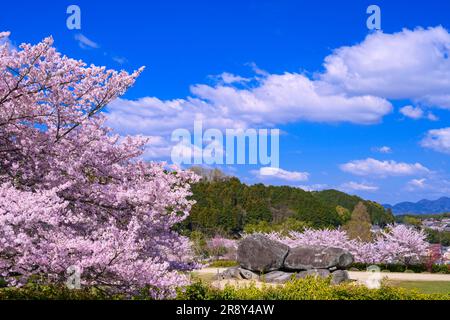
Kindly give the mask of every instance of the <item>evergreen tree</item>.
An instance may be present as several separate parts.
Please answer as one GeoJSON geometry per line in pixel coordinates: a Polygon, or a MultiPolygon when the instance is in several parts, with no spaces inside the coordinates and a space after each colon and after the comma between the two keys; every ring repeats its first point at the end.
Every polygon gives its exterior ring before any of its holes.
{"type": "Polygon", "coordinates": [[[357,239],[361,241],[368,242],[372,241],[371,224],[371,219],[366,206],[360,201],[355,207],[352,213],[350,221],[345,224],[343,228],[347,233],[350,239],[357,239]]]}

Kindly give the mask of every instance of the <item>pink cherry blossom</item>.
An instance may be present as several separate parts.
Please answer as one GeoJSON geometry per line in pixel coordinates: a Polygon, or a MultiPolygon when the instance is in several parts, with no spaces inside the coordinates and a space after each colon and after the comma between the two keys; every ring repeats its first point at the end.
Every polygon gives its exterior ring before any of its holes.
{"type": "MultiPolygon", "coordinates": [[[[173,226],[187,217],[193,203],[190,199],[190,183],[198,179],[193,173],[173,167],[169,168],[163,163],[146,163],[141,158],[146,139],[138,137],[119,137],[104,125],[105,117],[101,112],[107,104],[121,95],[132,85],[143,69],[130,73],[109,70],[63,56],[54,49],[51,37],[36,45],[24,44],[17,49],[9,48],[7,42],[0,45],[0,183],[0,274],[13,284],[19,285],[35,274],[50,282],[65,282],[67,268],[74,265],[82,269],[81,279],[82,285],[100,287],[132,294],[144,287],[150,287],[150,292],[156,299],[173,295],[176,287],[189,283],[182,271],[193,267],[189,241],[172,230],[173,226]]],[[[9,33],[0,33],[1,38],[9,33]]]]}
{"type": "Polygon", "coordinates": [[[335,230],[318,230],[308,229],[303,232],[291,232],[287,238],[276,233],[272,233],[267,235],[272,239],[282,242],[291,247],[303,245],[317,245],[321,246],[342,248],[349,251],[354,257],[356,262],[367,263],[396,263],[411,264],[421,262],[426,255],[429,245],[426,241],[426,236],[424,232],[404,225],[397,225],[393,226],[389,226],[376,237],[375,240],[369,243],[351,239],[350,240],[345,231],[339,229],[335,230]]]}

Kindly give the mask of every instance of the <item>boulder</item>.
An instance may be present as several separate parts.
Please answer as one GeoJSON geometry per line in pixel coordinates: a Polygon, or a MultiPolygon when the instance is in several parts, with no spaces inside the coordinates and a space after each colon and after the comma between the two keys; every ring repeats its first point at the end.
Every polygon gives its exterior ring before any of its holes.
{"type": "Polygon", "coordinates": [[[310,269],[312,270],[302,271],[296,274],[296,278],[298,279],[302,279],[305,278],[309,276],[313,276],[317,277],[326,278],[330,275],[330,271],[327,269],[310,269]]]}
{"type": "Polygon", "coordinates": [[[353,256],[348,251],[338,248],[315,246],[301,246],[290,249],[289,253],[284,262],[284,268],[288,270],[298,270],[321,269],[326,269],[335,267],[340,268],[345,268],[353,263],[353,256]]]}
{"type": "Polygon", "coordinates": [[[259,275],[249,270],[243,269],[244,268],[239,268],[239,271],[242,278],[248,280],[259,280],[259,275]]]}
{"type": "Polygon", "coordinates": [[[261,276],[261,280],[271,283],[283,283],[287,282],[291,279],[294,274],[294,273],[285,272],[281,271],[272,271],[274,272],[270,272],[261,276]]]}
{"type": "Polygon", "coordinates": [[[277,270],[281,268],[286,257],[289,251],[289,247],[276,241],[272,240],[265,236],[260,234],[255,234],[247,237],[240,241],[237,252],[237,260],[242,268],[260,273],[264,273],[277,270]]]}
{"type": "Polygon", "coordinates": [[[238,279],[242,279],[242,278],[239,267],[231,267],[218,274],[218,276],[219,280],[238,279]]]}
{"type": "Polygon", "coordinates": [[[349,276],[348,272],[345,270],[338,270],[331,273],[332,277],[331,280],[331,284],[335,285],[349,280],[350,279],[349,276]]]}

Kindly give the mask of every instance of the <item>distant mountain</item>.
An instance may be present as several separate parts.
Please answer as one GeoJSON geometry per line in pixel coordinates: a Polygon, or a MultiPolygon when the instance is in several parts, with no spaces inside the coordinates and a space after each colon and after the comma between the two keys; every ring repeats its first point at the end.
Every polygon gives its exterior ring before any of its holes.
{"type": "Polygon", "coordinates": [[[450,212],[450,197],[443,197],[436,200],[425,200],[425,199],[415,203],[411,202],[405,202],[399,203],[393,206],[391,205],[382,205],[387,209],[391,209],[395,215],[406,214],[438,214],[443,213],[450,212]]]}

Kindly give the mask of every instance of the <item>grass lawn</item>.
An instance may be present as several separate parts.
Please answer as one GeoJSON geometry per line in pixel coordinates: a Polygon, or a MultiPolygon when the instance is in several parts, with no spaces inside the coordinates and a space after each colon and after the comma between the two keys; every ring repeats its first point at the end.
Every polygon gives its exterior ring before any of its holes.
{"type": "Polygon", "coordinates": [[[446,294],[450,293],[450,281],[404,281],[390,280],[389,283],[393,286],[402,287],[408,289],[415,289],[420,292],[429,294],[434,293],[439,293],[446,294]]]}
{"type": "Polygon", "coordinates": [[[203,281],[206,283],[210,284],[214,281],[217,280],[217,274],[208,273],[206,274],[202,273],[202,274],[194,272],[192,272],[192,278],[193,280],[198,279],[203,281]]]}

